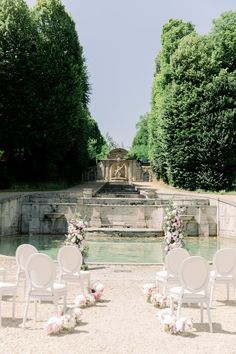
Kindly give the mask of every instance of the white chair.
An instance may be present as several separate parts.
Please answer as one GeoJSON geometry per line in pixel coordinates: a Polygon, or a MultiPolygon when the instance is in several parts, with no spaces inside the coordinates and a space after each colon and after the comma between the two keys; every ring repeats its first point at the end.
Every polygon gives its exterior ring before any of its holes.
{"type": "Polygon", "coordinates": [[[185,259],[189,257],[189,254],[187,250],[183,248],[177,248],[168,252],[165,259],[164,269],[163,270],[156,273],[156,284],[159,289],[159,283],[163,283],[163,294],[166,295],[167,290],[167,286],[179,285],[179,281],[178,276],[180,267],[185,259]]]}
{"type": "Polygon", "coordinates": [[[90,287],[90,272],[81,270],[82,262],[83,260],[82,255],[79,249],[75,246],[64,246],[59,249],[58,253],[59,273],[59,277],[60,281],[63,281],[67,283],[74,282],[80,282],[81,290],[83,294],[85,292],[84,285],[84,280],[86,277],[87,283],[87,287],[90,287]]]}
{"type": "Polygon", "coordinates": [[[209,266],[207,261],[203,258],[199,256],[193,256],[184,260],[180,269],[179,273],[179,277],[181,286],[171,288],[170,293],[172,300],[176,300],[178,305],[177,312],[177,318],[181,318],[180,317],[181,308],[183,303],[195,303],[200,304],[201,316],[201,324],[203,321],[203,305],[205,302],[207,311],[209,324],[210,332],[213,332],[210,310],[210,306],[209,305],[210,301],[208,292],[209,278],[209,266]]]}
{"type": "Polygon", "coordinates": [[[17,267],[16,282],[18,287],[20,279],[21,278],[25,279],[24,280],[24,293],[25,295],[26,279],[25,268],[29,257],[33,254],[38,252],[36,248],[33,245],[29,244],[23,244],[19,246],[18,247],[16,251],[16,259],[17,267]]]}
{"type": "Polygon", "coordinates": [[[230,248],[225,248],[218,250],[215,254],[213,258],[213,269],[210,273],[210,304],[212,307],[213,298],[213,294],[215,286],[218,283],[224,284],[225,282],[227,289],[227,300],[229,300],[229,285],[231,284],[235,287],[235,276],[234,276],[236,261],[236,257],[234,249],[230,248]]]}
{"type": "Polygon", "coordinates": [[[23,319],[23,326],[24,328],[27,318],[27,314],[30,301],[34,299],[35,307],[35,322],[37,318],[37,302],[49,301],[54,303],[57,316],[58,314],[58,299],[62,297],[64,298],[64,312],[66,308],[66,301],[67,289],[65,284],[55,282],[56,276],[56,268],[55,264],[51,258],[47,255],[40,253],[35,253],[30,256],[26,265],[26,274],[28,285],[26,292],[26,304],[23,319]]]}
{"type": "Polygon", "coordinates": [[[2,321],[1,306],[2,297],[5,296],[9,296],[9,295],[13,297],[12,315],[13,319],[15,316],[15,302],[17,287],[17,285],[13,283],[5,282],[0,282],[0,326],[2,325],[2,321]]]}

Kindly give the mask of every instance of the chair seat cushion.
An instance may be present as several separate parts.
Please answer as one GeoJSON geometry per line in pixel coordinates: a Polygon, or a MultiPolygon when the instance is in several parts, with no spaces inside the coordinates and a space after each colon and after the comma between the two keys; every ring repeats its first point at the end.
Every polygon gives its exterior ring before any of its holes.
{"type": "Polygon", "coordinates": [[[0,282],[0,294],[8,294],[8,292],[11,293],[15,292],[17,288],[17,285],[15,283],[5,282],[0,282]]]}
{"type": "Polygon", "coordinates": [[[156,272],[156,280],[166,280],[167,278],[167,271],[163,270],[163,271],[156,272]]]}
{"type": "Polygon", "coordinates": [[[223,282],[227,281],[231,281],[233,280],[233,276],[231,274],[227,275],[223,275],[217,274],[213,269],[210,273],[210,281],[213,281],[214,280],[218,282],[222,281],[223,282]]]}
{"type": "MultiPolygon", "coordinates": [[[[44,289],[39,289],[35,288],[30,291],[30,296],[45,296],[52,297],[52,292],[50,288],[44,289]]],[[[65,284],[59,283],[54,283],[53,286],[53,293],[57,296],[63,295],[66,293],[67,289],[65,284]]]]}
{"type": "Polygon", "coordinates": [[[159,281],[164,282],[162,281],[175,282],[175,284],[178,280],[178,278],[170,274],[167,277],[167,271],[163,270],[164,271],[157,272],[156,275],[156,280],[159,281]]]}
{"type": "Polygon", "coordinates": [[[81,281],[81,274],[79,273],[63,273],[62,277],[61,278],[62,280],[75,282],[80,281],[81,281]]]}

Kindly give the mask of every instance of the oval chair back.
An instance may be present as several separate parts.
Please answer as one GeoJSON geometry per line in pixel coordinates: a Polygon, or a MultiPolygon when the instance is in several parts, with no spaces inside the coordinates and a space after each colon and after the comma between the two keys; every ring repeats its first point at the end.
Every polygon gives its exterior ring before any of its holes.
{"type": "Polygon", "coordinates": [[[33,254],[38,252],[38,250],[33,245],[29,244],[23,244],[19,246],[18,247],[16,251],[16,261],[18,268],[22,271],[24,271],[29,257],[33,254]]]}
{"type": "Polygon", "coordinates": [[[179,270],[184,260],[189,257],[189,254],[187,250],[183,248],[177,248],[172,250],[170,250],[165,259],[165,265],[167,272],[177,278],[179,273],[179,270]]]}
{"type": "Polygon", "coordinates": [[[58,261],[62,272],[69,273],[73,273],[80,272],[80,271],[82,264],[82,255],[80,251],[77,247],[73,246],[64,246],[59,249],[58,256],[58,261]]]}
{"type": "Polygon", "coordinates": [[[184,289],[190,292],[195,293],[202,291],[202,290],[207,291],[208,284],[209,280],[209,265],[208,263],[203,257],[199,256],[193,256],[184,260],[180,269],[179,275],[181,284],[184,289]]]}
{"type": "Polygon", "coordinates": [[[216,273],[222,276],[226,276],[233,273],[235,265],[235,251],[231,248],[225,248],[218,250],[215,254],[213,258],[213,266],[216,273]]]}
{"type": "Polygon", "coordinates": [[[53,261],[48,255],[40,253],[35,253],[29,257],[26,267],[26,274],[30,289],[45,289],[50,288],[52,289],[56,276],[56,269],[55,265],[53,261]]]}

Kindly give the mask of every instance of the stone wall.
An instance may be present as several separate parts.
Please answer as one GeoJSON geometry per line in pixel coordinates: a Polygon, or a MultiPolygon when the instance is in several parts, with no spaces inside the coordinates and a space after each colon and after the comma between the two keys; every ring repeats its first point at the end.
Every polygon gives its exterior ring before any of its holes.
{"type": "Polygon", "coordinates": [[[236,204],[224,201],[224,202],[220,200],[217,201],[218,209],[218,234],[222,237],[235,238],[236,240],[236,204]]]}
{"type": "Polygon", "coordinates": [[[232,238],[236,238],[236,204],[235,204],[212,198],[196,198],[185,195],[174,196],[159,194],[154,198],[139,199],[133,199],[125,200],[121,198],[99,198],[93,197],[90,190],[85,190],[84,193],[60,193],[56,192],[46,193],[36,193],[9,198],[0,200],[0,236],[5,236],[19,234],[50,234],[65,233],[67,225],[67,218],[71,216],[77,211],[88,220],[90,227],[112,227],[150,229],[157,229],[161,230],[163,226],[163,221],[166,211],[166,207],[170,198],[174,200],[178,205],[185,206],[185,210],[183,218],[187,232],[187,234],[194,236],[219,236],[232,238]]]}
{"type": "Polygon", "coordinates": [[[6,236],[19,234],[21,226],[21,213],[22,197],[20,196],[19,196],[11,198],[3,199],[0,201],[0,236],[6,236]]]}

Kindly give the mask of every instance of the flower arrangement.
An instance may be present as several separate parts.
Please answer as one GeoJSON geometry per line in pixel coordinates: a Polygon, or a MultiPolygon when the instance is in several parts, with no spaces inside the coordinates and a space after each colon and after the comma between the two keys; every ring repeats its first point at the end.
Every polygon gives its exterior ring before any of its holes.
{"type": "Polygon", "coordinates": [[[151,302],[151,297],[153,292],[155,288],[155,284],[153,283],[146,283],[143,287],[143,293],[147,298],[147,302],[151,302]]]}
{"type": "Polygon", "coordinates": [[[164,218],[164,233],[165,249],[166,253],[175,248],[183,247],[184,245],[183,241],[184,235],[184,225],[182,220],[180,214],[183,210],[183,209],[176,206],[175,206],[173,202],[170,202],[168,207],[166,210],[167,214],[164,218]]]}
{"type": "Polygon", "coordinates": [[[102,283],[96,282],[95,282],[89,290],[88,288],[89,293],[90,293],[94,296],[95,300],[95,301],[99,301],[101,298],[103,294],[104,289],[104,285],[102,283]]]}
{"type": "Polygon", "coordinates": [[[75,327],[80,322],[82,314],[82,310],[77,308],[73,309],[69,308],[68,307],[65,313],[61,312],[62,313],[58,316],[51,317],[46,323],[44,327],[45,330],[47,334],[52,335],[58,334],[64,331],[72,332],[75,327]]]}
{"type": "Polygon", "coordinates": [[[88,290],[88,294],[85,295],[81,294],[76,297],[75,302],[75,306],[81,308],[83,308],[88,307],[93,305],[101,299],[104,289],[104,285],[100,283],[94,283],[94,285],[90,288],[88,290]]]}
{"type": "Polygon", "coordinates": [[[80,249],[81,253],[84,257],[88,255],[88,246],[85,241],[87,224],[81,217],[79,213],[75,214],[75,217],[69,219],[68,222],[68,231],[66,235],[65,234],[66,238],[65,244],[68,245],[75,245],[80,249]]]}
{"type": "Polygon", "coordinates": [[[150,300],[150,301],[154,306],[155,307],[162,309],[170,306],[171,302],[170,296],[163,295],[159,293],[152,293],[150,300]]]}
{"type": "Polygon", "coordinates": [[[172,313],[171,309],[163,309],[165,310],[160,310],[158,314],[158,320],[159,318],[161,324],[164,331],[169,333],[172,334],[178,334],[191,331],[193,328],[193,324],[191,320],[184,317],[177,319],[175,315],[172,313]]]}

